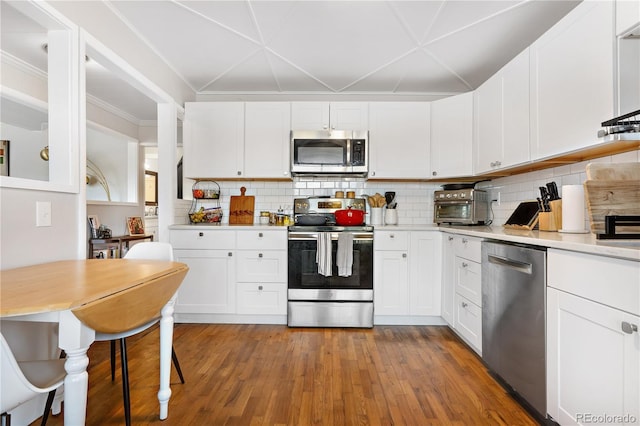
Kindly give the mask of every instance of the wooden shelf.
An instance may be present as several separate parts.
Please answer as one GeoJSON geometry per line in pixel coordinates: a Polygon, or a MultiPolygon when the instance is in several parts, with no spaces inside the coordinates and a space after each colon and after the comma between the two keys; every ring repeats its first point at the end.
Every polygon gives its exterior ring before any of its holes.
{"type": "Polygon", "coordinates": [[[123,248],[128,250],[130,242],[133,241],[148,240],[153,241],[153,235],[128,235],[124,236],[117,236],[109,238],[101,238],[89,239],[89,243],[88,258],[118,258],[123,257],[123,248]]]}

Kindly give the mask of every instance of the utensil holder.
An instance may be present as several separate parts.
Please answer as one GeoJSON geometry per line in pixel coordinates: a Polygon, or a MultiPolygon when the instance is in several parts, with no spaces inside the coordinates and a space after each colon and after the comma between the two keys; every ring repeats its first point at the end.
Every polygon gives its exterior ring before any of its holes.
{"type": "Polygon", "coordinates": [[[383,224],[383,216],[382,212],[383,208],[381,207],[373,207],[375,208],[371,208],[371,225],[378,226],[383,224]]]}
{"type": "Polygon", "coordinates": [[[395,209],[385,209],[384,220],[386,225],[395,225],[398,223],[398,219],[397,210],[395,209]]]}
{"type": "Polygon", "coordinates": [[[550,212],[540,212],[538,217],[539,223],[539,231],[557,231],[562,228],[562,201],[560,200],[549,201],[549,205],[551,210],[550,212]]]}

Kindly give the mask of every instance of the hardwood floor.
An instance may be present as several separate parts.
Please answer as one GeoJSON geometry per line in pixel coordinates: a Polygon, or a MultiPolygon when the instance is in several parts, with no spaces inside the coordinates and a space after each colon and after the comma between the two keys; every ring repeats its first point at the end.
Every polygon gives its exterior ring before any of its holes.
{"type": "MultiPolygon", "coordinates": [[[[447,327],[427,326],[377,326],[372,329],[302,329],[271,325],[224,325],[176,324],[174,335],[174,344],[186,381],[182,386],[172,366],[172,393],[168,420],[158,420],[158,329],[127,339],[128,346],[133,425],[141,425],[466,425],[534,425],[538,424],[489,375],[479,359],[447,327]]],[[[89,389],[87,425],[124,425],[119,365],[115,383],[110,380],[108,342],[97,342],[90,348],[89,389]]],[[[63,415],[48,418],[48,426],[63,425],[63,415]]]]}

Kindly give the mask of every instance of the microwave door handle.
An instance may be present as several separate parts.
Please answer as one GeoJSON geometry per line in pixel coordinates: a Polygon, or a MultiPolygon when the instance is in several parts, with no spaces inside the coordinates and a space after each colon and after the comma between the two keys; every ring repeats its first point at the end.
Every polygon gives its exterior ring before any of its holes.
{"type": "Polygon", "coordinates": [[[346,151],[347,156],[346,161],[346,165],[349,166],[351,165],[351,139],[347,139],[346,142],[346,151]]]}

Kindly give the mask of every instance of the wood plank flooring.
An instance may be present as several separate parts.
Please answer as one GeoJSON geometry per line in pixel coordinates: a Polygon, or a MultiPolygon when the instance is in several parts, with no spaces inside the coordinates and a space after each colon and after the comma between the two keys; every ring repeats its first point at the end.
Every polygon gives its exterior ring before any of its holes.
{"type": "MultiPolygon", "coordinates": [[[[495,382],[481,362],[447,327],[429,326],[377,326],[372,329],[303,329],[272,325],[176,324],[174,335],[174,344],[186,381],[183,386],[172,366],[172,393],[168,420],[158,420],[158,329],[127,339],[132,403],[132,421],[134,425],[424,425],[536,425],[536,421],[495,382]]],[[[119,364],[115,383],[110,378],[108,342],[97,342],[90,348],[89,389],[87,425],[124,425],[119,364]]],[[[63,415],[48,418],[48,426],[63,425],[63,415]]]]}

